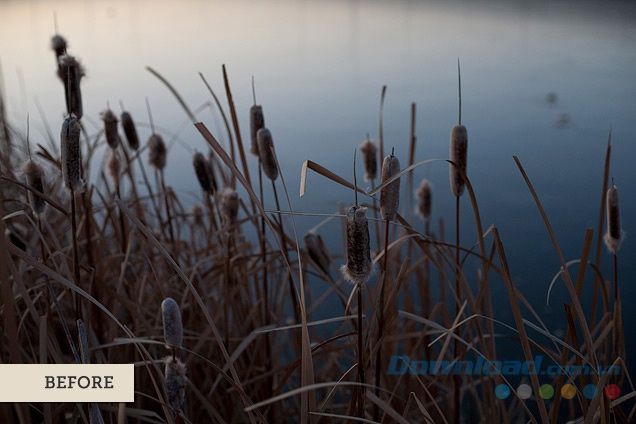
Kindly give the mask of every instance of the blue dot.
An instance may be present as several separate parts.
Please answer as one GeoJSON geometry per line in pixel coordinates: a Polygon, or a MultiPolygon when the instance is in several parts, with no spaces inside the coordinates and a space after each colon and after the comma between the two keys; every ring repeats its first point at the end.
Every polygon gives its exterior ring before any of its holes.
{"type": "Polygon", "coordinates": [[[508,398],[511,392],[511,390],[508,385],[504,384],[499,384],[495,389],[495,393],[497,397],[498,398],[503,400],[504,399],[508,398]]]}
{"type": "Polygon", "coordinates": [[[597,387],[593,384],[587,384],[583,389],[583,394],[585,398],[590,400],[597,396],[598,392],[597,387]]]}

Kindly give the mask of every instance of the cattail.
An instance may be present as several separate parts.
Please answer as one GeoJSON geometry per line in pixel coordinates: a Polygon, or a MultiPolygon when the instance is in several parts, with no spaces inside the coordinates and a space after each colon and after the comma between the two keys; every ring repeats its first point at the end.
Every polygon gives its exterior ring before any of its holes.
{"type": "Polygon", "coordinates": [[[148,159],[150,164],[157,169],[161,170],[165,167],[166,163],[167,150],[163,139],[160,135],[155,133],[151,135],[147,142],[148,146],[148,159]]]}
{"type": "Polygon", "coordinates": [[[65,90],[65,95],[68,115],[75,115],[79,120],[83,114],[82,99],[80,85],[80,80],[84,75],[84,71],[82,65],[72,56],[68,55],[64,55],[59,58],[58,75],[64,84],[65,90]]]}
{"type": "MultiPolygon", "coordinates": [[[[400,179],[398,178],[381,189],[380,197],[380,207],[382,218],[386,220],[394,220],[399,206],[400,184],[400,179]]],[[[400,169],[399,159],[392,153],[383,159],[381,181],[383,185],[390,178],[399,173],[400,169]]]]}
{"type": "Polygon", "coordinates": [[[108,171],[115,185],[119,185],[120,180],[121,168],[121,164],[119,155],[116,150],[111,150],[108,162],[107,163],[108,171]]]}
{"type": "Polygon", "coordinates": [[[55,53],[56,57],[56,58],[59,62],[60,57],[64,55],[66,52],[67,47],[67,43],[64,37],[58,34],[55,34],[51,39],[51,47],[55,53]]]}
{"type": "Polygon", "coordinates": [[[238,193],[234,190],[230,188],[225,188],[222,192],[220,198],[220,211],[224,221],[225,222],[230,225],[235,223],[237,218],[239,207],[239,200],[238,193]]]}
{"type": "Polygon", "coordinates": [[[263,109],[261,105],[253,105],[250,109],[250,119],[251,141],[251,153],[258,157],[259,155],[258,143],[257,138],[257,134],[259,130],[265,127],[265,123],[264,118],[263,109]]]}
{"type": "Polygon", "coordinates": [[[104,125],[104,134],[107,142],[111,149],[116,149],[119,143],[118,126],[118,120],[115,114],[109,109],[105,110],[101,115],[104,125]]]}
{"type": "Polygon", "coordinates": [[[183,328],[180,310],[178,304],[171,298],[165,298],[161,305],[163,323],[164,337],[166,345],[173,348],[182,346],[183,338],[183,328]]]}
{"type": "Polygon", "coordinates": [[[186,367],[181,361],[175,358],[169,357],[165,359],[165,387],[168,404],[176,411],[185,411],[185,388],[186,382],[185,378],[186,372],[186,367]]]}
{"type": "Polygon", "coordinates": [[[431,214],[432,204],[432,196],[430,183],[426,180],[423,180],[420,185],[416,192],[416,196],[418,204],[418,214],[426,221],[430,218],[431,214]]]}
{"type": "Polygon", "coordinates": [[[349,208],[346,214],[346,228],[347,260],[346,264],[342,267],[342,271],[346,279],[355,284],[362,284],[366,282],[371,272],[370,241],[368,225],[368,221],[366,215],[366,208],[358,205],[349,208]]]}
{"type": "MultiPolygon", "coordinates": [[[[29,187],[41,193],[44,193],[43,172],[42,167],[32,160],[29,160],[24,164],[22,169],[26,177],[26,182],[29,187]]],[[[28,194],[29,201],[32,209],[35,214],[40,214],[44,212],[46,205],[46,203],[43,197],[30,190],[29,189],[28,194]]]]}
{"type": "Polygon", "coordinates": [[[462,125],[457,125],[452,128],[450,140],[450,159],[455,165],[451,164],[449,169],[450,173],[450,184],[453,194],[458,197],[462,195],[465,187],[465,182],[462,176],[462,174],[466,175],[467,165],[467,129],[462,125]]]}
{"type": "Polygon", "coordinates": [[[78,119],[73,116],[70,116],[64,120],[61,132],[61,163],[63,176],[66,187],[72,191],[81,191],[83,187],[83,183],[81,177],[81,161],[80,138],[80,132],[81,128],[78,119]]]}
{"type": "Polygon", "coordinates": [[[619,199],[617,187],[614,185],[607,190],[606,197],[607,229],[604,239],[606,245],[609,251],[613,254],[617,254],[617,253],[621,246],[624,236],[621,226],[620,217],[619,199]]]}
{"type": "Polygon", "coordinates": [[[192,210],[192,214],[193,220],[195,225],[199,226],[203,226],[203,208],[199,205],[195,205],[192,210]]]}
{"type": "Polygon", "coordinates": [[[364,159],[365,174],[364,177],[365,181],[370,181],[374,180],[377,176],[377,148],[374,142],[367,138],[359,147],[364,159]]]}
{"type": "Polygon", "coordinates": [[[216,189],[216,185],[211,164],[205,157],[202,153],[196,152],[193,157],[193,165],[197,179],[203,191],[209,194],[215,193],[216,189]]]}
{"type": "Polygon", "coordinates": [[[325,274],[329,273],[331,258],[328,252],[321,236],[310,230],[304,237],[305,247],[310,257],[315,263],[325,274]]]}
{"type": "Polygon", "coordinates": [[[139,148],[139,139],[136,127],[130,113],[124,111],[121,115],[120,119],[122,127],[128,143],[128,145],[131,149],[136,150],[139,148]]]}
{"type": "Polygon", "coordinates": [[[264,127],[257,131],[258,152],[264,173],[273,181],[277,179],[278,175],[278,169],[274,153],[274,147],[271,132],[266,128],[264,127]]]}

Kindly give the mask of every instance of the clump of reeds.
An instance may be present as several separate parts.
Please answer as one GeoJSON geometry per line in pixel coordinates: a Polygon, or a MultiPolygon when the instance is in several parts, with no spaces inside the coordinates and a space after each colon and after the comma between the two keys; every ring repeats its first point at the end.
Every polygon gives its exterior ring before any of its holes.
{"type": "MultiPolygon", "coordinates": [[[[38,163],[31,159],[24,163],[22,169],[26,178],[26,182],[29,187],[37,192],[44,193],[44,173],[42,168],[38,163]]],[[[43,213],[46,207],[46,203],[43,197],[30,190],[28,192],[29,202],[33,213],[37,215],[43,213]]]]}
{"type": "Polygon", "coordinates": [[[227,187],[221,192],[220,201],[220,210],[222,218],[226,225],[231,225],[235,223],[238,215],[239,205],[239,198],[238,193],[234,190],[228,187],[227,187]]]}
{"type": "Polygon", "coordinates": [[[165,358],[165,387],[168,404],[176,411],[182,412],[185,411],[185,401],[186,369],[185,364],[178,359],[170,357],[165,358]]]}
{"type": "Polygon", "coordinates": [[[331,262],[331,258],[323,240],[321,236],[314,231],[309,231],[304,237],[305,247],[309,256],[314,262],[325,274],[329,274],[331,262]]]}
{"type": "Polygon", "coordinates": [[[377,176],[377,146],[372,140],[367,137],[363,143],[359,147],[363,157],[364,168],[365,170],[364,179],[367,181],[373,181],[377,176]]]}
{"type": "Polygon", "coordinates": [[[607,229],[604,239],[607,248],[612,254],[616,254],[620,248],[623,241],[624,236],[621,225],[618,190],[615,184],[607,190],[606,197],[607,229]]]}
{"type": "MultiPolygon", "coordinates": [[[[384,220],[390,221],[394,220],[399,206],[400,182],[400,179],[399,177],[385,186],[381,189],[380,204],[381,215],[384,220]]],[[[400,169],[400,164],[398,158],[392,153],[383,159],[381,180],[382,184],[386,183],[389,179],[399,173],[400,169]]]]}
{"type": "Polygon", "coordinates": [[[161,306],[163,325],[164,339],[167,346],[174,350],[180,348],[183,342],[183,328],[180,308],[174,299],[168,297],[163,300],[161,306]]]}
{"type": "Polygon", "coordinates": [[[251,146],[250,152],[256,156],[259,156],[258,139],[257,137],[258,131],[265,127],[265,123],[263,109],[261,105],[254,104],[250,109],[250,124],[251,146]]]}
{"type": "Polygon", "coordinates": [[[163,170],[166,164],[167,154],[167,149],[162,137],[159,134],[155,133],[149,137],[147,144],[148,148],[148,160],[150,164],[158,170],[163,170]]]}
{"type": "Polygon", "coordinates": [[[116,149],[119,144],[118,124],[118,120],[116,116],[110,108],[101,113],[101,117],[104,125],[104,132],[105,138],[107,142],[111,149],[116,149]]]}
{"type": "Polygon", "coordinates": [[[429,182],[425,178],[421,183],[415,194],[417,201],[417,212],[420,216],[425,222],[429,220],[431,215],[432,207],[432,195],[431,186],[429,182]]]}
{"type": "Polygon", "coordinates": [[[120,117],[121,125],[123,129],[128,145],[131,149],[136,150],[139,148],[139,139],[135,124],[130,113],[126,111],[122,112],[120,117]]]}
{"type": "Polygon", "coordinates": [[[66,98],[67,112],[69,115],[73,115],[79,119],[83,114],[82,98],[80,84],[81,79],[85,74],[84,70],[78,60],[73,56],[66,54],[59,58],[58,75],[64,85],[66,98]]]}
{"type": "Polygon", "coordinates": [[[277,179],[279,172],[274,154],[274,150],[273,139],[270,130],[264,127],[257,131],[258,153],[263,170],[266,176],[273,181],[277,179]]]}
{"type": "Polygon", "coordinates": [[[211,164],[205,157],[202,153],[196,152],[193,157],[193,165],[197,179],[203,191],[208,194],[212,194],[216,192],[217,187],[211,164]]]}
{"type": "Polygon", "coordinates": [[[61,133],[61,164],[63,177],[66,187],[72,191],[81,191],[83,187],[81,175],[81,161],[80,138],[81,127],[77,118],[73,116],[70,116],[63,121],[61,133]]]}

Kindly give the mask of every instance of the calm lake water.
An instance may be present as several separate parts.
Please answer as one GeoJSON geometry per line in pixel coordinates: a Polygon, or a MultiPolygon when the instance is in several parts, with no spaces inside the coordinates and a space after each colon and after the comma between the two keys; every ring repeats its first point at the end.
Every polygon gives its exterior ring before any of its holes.
{"type": "MultiPolygon", "coordinates": [[[[53,12],[57,12],[59,32],[68,39],[70,52],[79,57],[88,71],[83,86],[85,116],[95,124],[108,101],[115,109],[121,99],[137,120],[147,123],[144,100],[148,96],[157,125],[180,133],[168,157],[167,179],[179,192],[193,198],[199,194],[190,163],[193,149],[205,150],[205,144],[168,91],[144,67],[151,64],[175,85],[193,109],[211,100],[197,73],[202,71],[224,100],[220,65],[227,64],[245,138],[248,130],[247,111],[252,102],[250,79],[255,76],[258,102],[263,105],[296,210],[325,213],[335,211],[338,202],[352,202],[351,193],[312,174],[306,198],[297,197],[301,161],[310,158],[345,176],[350,176],[352,151],[368,132],[376,138],[380,88],[388,85],[385,110],[385,141],[406,164],[411,101],[417,103],[417,160],[447,157],[449,131],[457,119],[457,57],[462,62],[463,120],[469,131],[469,175],[475,188],[485,226],[495,223],[503,236],[515,282],[553,332],[562,329],[562,305],[568,298],[562,285],[557,285],[549,308],[545,300],[547,287],[560,266],[543,224],[511,156],[519,155],[546,207],[568,260],[579,256],[585,229],[596,226],[605,146],[610,126],[614,132],[612,174],[620,190],[626,238],[620,257],[621,285],[625,306],[636,300],[636,248],[630,234],[636,233],[636,78],[636,2],[551,2],[277,1],[137,1],[0,1],[0,55],[10,119],[18,128],[25,126],[25,115],[30,112],[33,141],[43,140],[43,126],[35,107],[37,98],[56,134],[64,112],[63,90],[57,79],[49,40],[54,31],[53,12]]],[[[449,192],[447,166],[439,163],[416,169],[415,182],[426,176],[434,184],[434,217],[444,217],[451,237],[453,202],[449,192]]],[[[218,114],[207,109],[198,115],[214,133],[225,139],[218,114]]],[[[322,228],[333,250],[340,253],[339,223],[333,222],[322,228]]],[[[493,283],[497,299],[501,299],[501,318],[512,323],[501,284],[493,283]]],[[[629,307],[624,308],[628,344],[636,329],[629,307]]],[[[474,232],[467,206],[464,233],[468,244],[473,244],[474,232]]],[[[297,220],[301,232],[315,225],[321,218],[302,217],[297,220]]],[[[628,345],[633,365],[636,347],[628,345]]],[[[403,183],[403,199],[410,195],[403,183]]],[[[604,253],[604,271],[610,258],[604,253]]]]}

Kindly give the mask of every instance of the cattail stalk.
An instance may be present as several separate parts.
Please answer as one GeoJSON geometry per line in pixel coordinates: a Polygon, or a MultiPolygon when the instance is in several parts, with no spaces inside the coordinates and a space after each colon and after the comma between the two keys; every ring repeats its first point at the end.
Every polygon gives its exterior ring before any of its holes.
{"type": "Polygon", "coordinates": [[[618,279],[618,252],[622,244],[623,238],[623,232],[621,226],[620,208],[618,190],[615,184],[606,191],[606,198],[607,230],[604,239],[607,249],[612,254],[614,309],[614,354],[617,356],[621,355],[621,351],[620,334],[622,330],[621,303],[619,294],[618,279]]]}
{"type": "Polygon", "coordinates": [[[183,341],[183,327],[180,309],[176,301],[169,297],[163,300],[161,305],[164,339],[167,346],[173,352],[173,359],[176,355],[176,350],[182,347],[183,341]]]}
{"type": "Polygon", "coordinates": [[[185,413],[185,387],[186,383],[185,379],[186,369],[185,365],[178,359],[168,357],[165,361],[165,386],[167,401],[170,406],[174,409],[177,414],[185,413]]]}
{"type": "Polygon", "coordinates": [[[104,125],[104,132],[105,138],[107,142],[111,149],[116,149],[120,141],[118,133],[118,120],[116,116],[110,108],[101,113],[101,117],[104,125]]]}
{"type": "Polygon", "coordinates": [[[124,110],[121,114],[120,119],[121,125],[123,130],[129,147],[134,151],[138,150],[139,146],[139,139],[135,124],[130,113],[124,110]]]}

